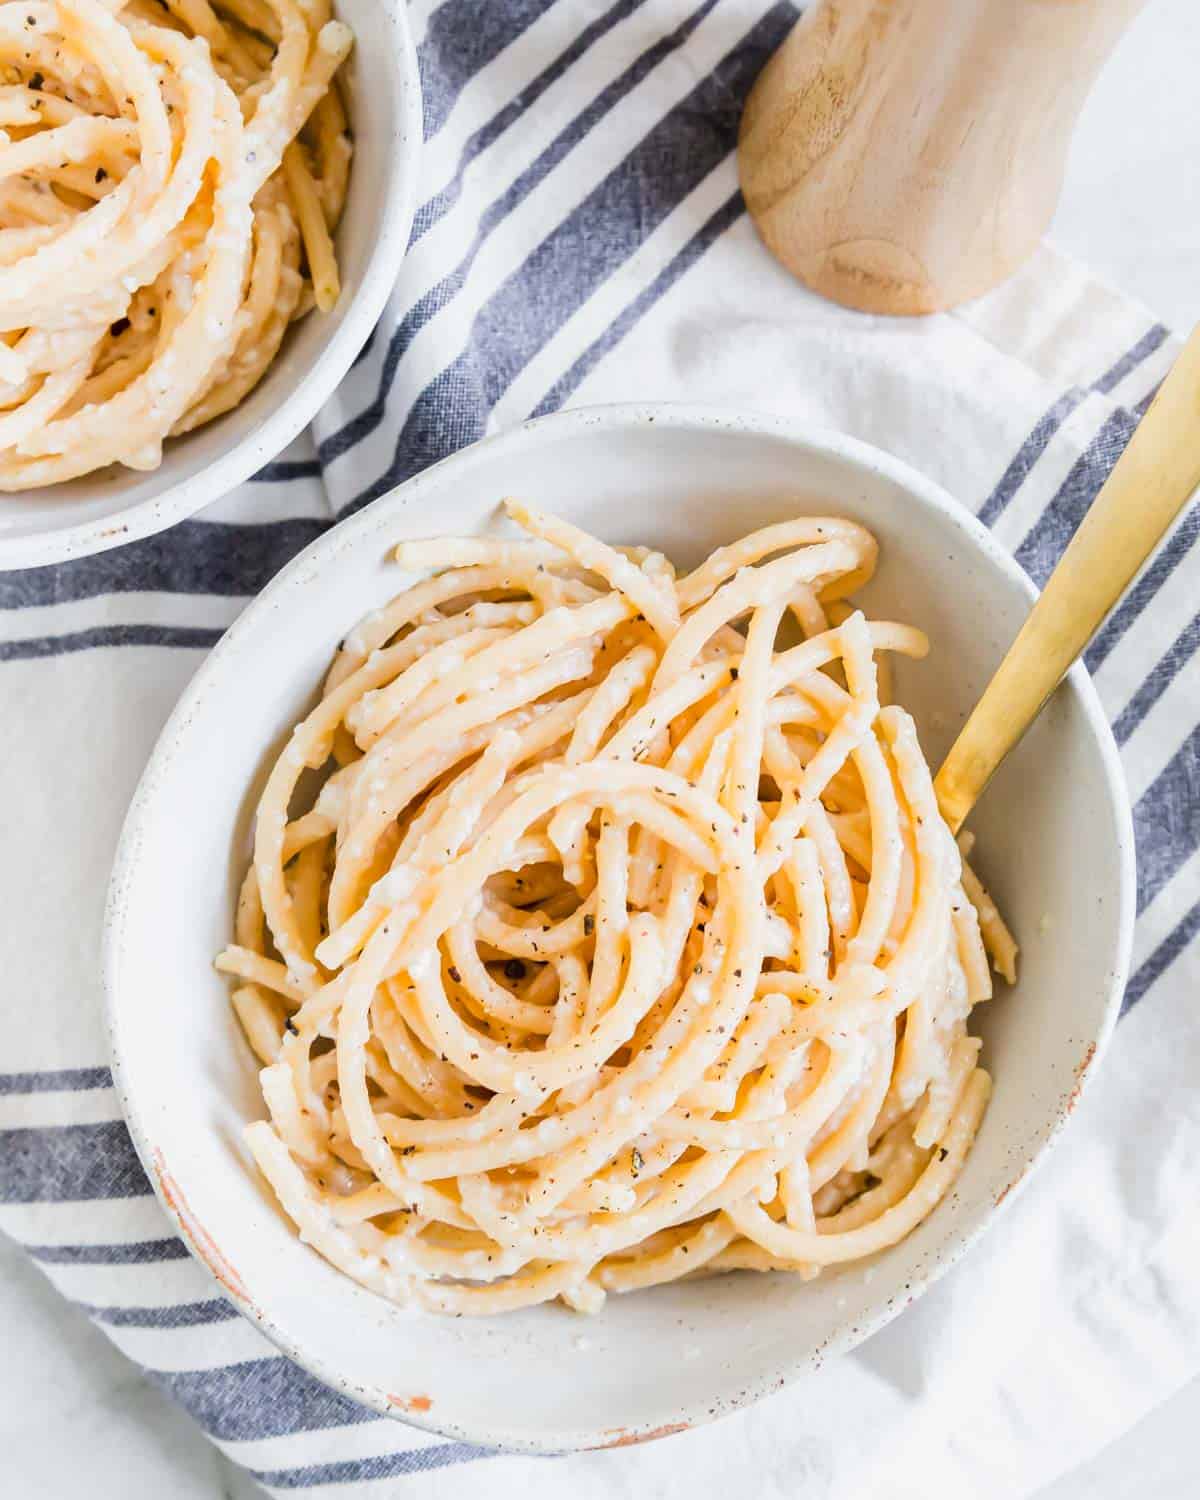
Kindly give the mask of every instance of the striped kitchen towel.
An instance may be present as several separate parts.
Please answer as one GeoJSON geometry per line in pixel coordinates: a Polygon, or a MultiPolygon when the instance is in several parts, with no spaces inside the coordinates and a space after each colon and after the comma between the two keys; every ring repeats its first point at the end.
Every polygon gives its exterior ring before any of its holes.
{"type": "Polygon", "coordinates": [[[851,314],[813,299],[766,256],[741,207],[732,152],[742,99],[796,12],[780,0],[419,0],[413,7],[424,87],[427,142],[416,227],[404,274],[371,343],[309,435],[239,491],[168,533],[86,561],[0,577],[0,709],[5,797],[0,942],[0,1223],[57,1286],[269,1492],[319,1497],[452,1496],[472,1463],[493,1496],[692,1496],[753,1490],[757,1496],[1020,1496],[1084,1459],[1200,1370],[1200,1281],[1193,1272],[1200,1210],[1200,688],[1197,510],[1182,517],[1087,656],[1121,747],[1135,808],[1141,883],[1133,975],[1111,1057],[1058,1153],[986,1243],[896,1324],[816,1377],[714,1427],[634,1450],[548,1461],[486,1454],[374,1417],[289,1364],[228,1306],[174,1237],[150,1192],[115,1105],[99,1013],[98,934],[108,868],[127,801],[163,720],[206,649],[282,563],[336,519],[470,440],[562,404],[665,397],[730,402],[837,426],[906,458],[977,510],[1035,578],[1043,581],[1173,357],[1178,341],[1141,311],[1047,248],[1006,286],[953,315],[902,323],[851,314]]]}

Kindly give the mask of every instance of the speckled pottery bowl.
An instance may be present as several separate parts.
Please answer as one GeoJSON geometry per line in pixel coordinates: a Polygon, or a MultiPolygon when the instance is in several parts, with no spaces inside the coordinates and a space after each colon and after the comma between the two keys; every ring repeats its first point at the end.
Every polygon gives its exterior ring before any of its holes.
{"type": "Polygon", "coordinates": [[[355,147],[344,211],[335,236],[342,292],[329,314],[312,313],[292,326],[264,378],[237,407],[191,434],[166,442],[160,467],[141,473],[119,465],[49,488],[0,495],[0,571],[61,562],[95,553],[160,531],[216,501],[278,455],[310,421],[335,390],[374,327],[395,284],[407,247],[414,209],[423,132],[419,73],[403,0],[336,0],[334,12],[354,30],[357,43],[341,72],[355,147]]]}
{"type": "Polygon", "coordinates": [[[750,1402],[875,1332],[968,1250],[1055,1141],[1112,1028],[1127,967],[1134,905],[1132,826],[1116,750],[1089,679],[1077,668],[990,787],[971,823],[979,837],[978,863],[1023,946],[1020,983],[977,1012],[996,1092],[957,1188],[912,1235],[873,1263],[831,1270],[815,1281],[741,1273],[612,1298],[594,1320],[548,1305],[498,1318],[449,1320],[399,1310],[337,1272],[301,1243],[256,1173],[240,1132],[264,1111],[255,1068],[211,959],[227,938],[254,805],[273,748],[307,707],[340,636],[399,587],[389,548],[402,537],[478,534],[500,526],[498,500],[515,493],[616,543],[648,542],[688,567],[718,544],[804,511],[850,516],[881,540],[880,570],[862,597],[869,613],[919,624],[934,643],[927,662],[897,661],[897,694],[915,713],[929,760],[939,761],[1027,612],[1034,589],[1015,564],[953,499],[898,461],[842,436],[708,407],[608,407],[553,416],[481,443],[432,468],[324,536],[277,577],[213,651],[170,719],[133,802],[117,858],[108,909],[104,966],[117,1082],[137,1147],[178,1230],[240,1308],[285,1352],[330,1385],[377,1410],[461,1440],[528,1451],[559,1451],[643,1440],[703,1421],[750,1402]]]}

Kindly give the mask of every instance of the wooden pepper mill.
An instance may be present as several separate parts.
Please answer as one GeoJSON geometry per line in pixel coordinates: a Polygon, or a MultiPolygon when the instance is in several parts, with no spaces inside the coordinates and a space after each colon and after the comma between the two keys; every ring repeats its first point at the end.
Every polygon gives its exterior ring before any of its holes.
{"type": "Polygon", "coordinates": [[[815,0],[761,74],[745,107],[739,143],[740,177],[747,205],[767,246],[789,270],[826,298],[868,312],[913,315],[942,310],[980,294],[1010,275],[1034,249],[1056,208],[1071,132],[1098,70],[1145,0],[815,0]]]}

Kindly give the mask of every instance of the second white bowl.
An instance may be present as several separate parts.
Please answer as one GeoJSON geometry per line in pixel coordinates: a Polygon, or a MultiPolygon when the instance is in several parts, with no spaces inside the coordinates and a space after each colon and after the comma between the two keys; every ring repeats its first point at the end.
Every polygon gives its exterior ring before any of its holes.
{"type": "Polygon", "coordinates": [[[355,31],[356,45],[343,70],[354,148],[346,202],[336,238],[342,289],[336,305],[328,314],[313,312],[291,328],[264,379],[241,404],[212,423],[164,445],[163,461],[155,471],[137,472],[118,465],[47,489],[0,495],[0,571],[64,561],[104,550],[162,530],[219,499],[275,457],[299,434],[337,387],[372,330],[394,286],[406,252],[415,203],[422,134],[421,92],[416,56],[402,0],[336,0],[335,13],[355,31]]]}

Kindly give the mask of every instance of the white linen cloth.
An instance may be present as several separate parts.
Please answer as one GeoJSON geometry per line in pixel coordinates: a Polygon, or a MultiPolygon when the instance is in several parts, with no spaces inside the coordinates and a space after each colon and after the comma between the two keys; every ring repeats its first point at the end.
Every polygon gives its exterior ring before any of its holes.
{"type": "Polygon", "coordinates": [[[429,137],[413,249],[382,327],[314,431],[256,481],[164,536],[70,566],[0,576],[0,774],[5,793],[0,1015],[0,1228],[274,1495],[308,1491],[322,1500],[449,1497],[477,1481],[499,1496],[713,1496],[728,1488],[762,1497],[1021,1497],[1084,1460],[1200,1371],[1200,1103],[1193,1084],[1200,1064],[1200,630],[1196,509],[1179,522],[1088,656],[1120,743],[1137,817],[1140,910],[1127,1016],[1060,1149],[980,1247],[906,1315],[858,1351],[746,1413],[655,1445],[554,1460],[485,1455],[362,1412],[294,1369],[223,1303],[205,1273],[183,1255],[143,1178],[116,1110],[99,1011],[98,938],[107,872],[126,805],[164,718],[207,647],[277,567],[334,517],[472,438],[562,404],[653,398],[725,401],[840,427],[910,460],[984,517],[1039,581],[1045,577],[1178,347],[1165,328],[1048,248],[1001,289],[952,315],[909,323],[858,316],[812,298],[767,257],[739,206],[731,148],[743,93],[795,14],[763,0],[594,0],[446,0],[416,8],[429,137]]]}

